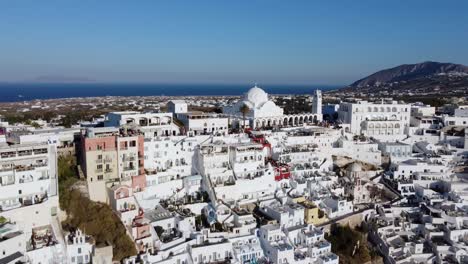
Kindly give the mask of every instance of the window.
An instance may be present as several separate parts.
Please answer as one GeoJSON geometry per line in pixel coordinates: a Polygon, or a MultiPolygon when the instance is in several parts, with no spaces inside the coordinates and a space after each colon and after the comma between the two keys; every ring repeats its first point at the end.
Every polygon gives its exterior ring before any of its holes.
{"type": "Polygon", "coordinates": [[[103,180],[103,175],[98,175],[97,177],[99,181],[103,180]]]}

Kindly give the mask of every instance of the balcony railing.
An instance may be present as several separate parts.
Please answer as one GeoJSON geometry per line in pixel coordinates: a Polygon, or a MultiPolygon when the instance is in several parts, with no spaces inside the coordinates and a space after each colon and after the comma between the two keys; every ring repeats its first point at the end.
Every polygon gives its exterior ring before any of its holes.
{"type": "Polygon", "coordinates": [[[46,163],[37,163],[35,164],[34,164],[26,166],[20,165],[22,166],[16,166],[15,169],[17,171],[25,171],[34,170],[35,168],[42,167],[46,167],[49,165],[46,163]]]}
{"type": "Polygon", "coordinates": [[[131,167],[125,167],[124,168],[123,167],[124,171],[134,170],[137,168],[133,166],[129,166],[131,167]]]}
{"type": "Polygon", "coordinates": [[[104,171],[103,170],[102,168],[99,168],[95,170],[96,173],[100,173],[104,171]]]}
{"type": "Polygon", "coordinates": [[[1,158],[7,158],[16,157],[16,153],[2,153],[0,154],[1,158]]]}
{"type": "Polygon", "coordinates": [[[0,186],[6,186],[15,184],[15,183],[14,179],[10,181],[2,181],[0,178],[0,186]]]}
{"type": "Polygon", "coordinates": [[[8,205],[0,205],[0,211],[5,211],[15,209],[21,207],[28,206],[41,203],[49,199],[47,193],[41,193],[43,194],[34,195],[23,197],[22,198],[22,203],[18,200],[8,205]]]}
{"type": "Polygon", "coordinates": [[[47,154],[48,153],[47,149],[37,149],[33,150],[34,154],[47,154]]]}
{"type": "Polygon", "coordinates": [[[129,156],[131,157],[126,157],[122,159],[125,161],[134,161],[135,159],[135,157],[133,156],[129,156]]]}
{"type": "Polygon", "coordinates": [[[12,171],[13,169],[13,167],[2,167],[1,169],[0,167],[0,172],[12,171]]]}
{"type": "Polygon", "coordinates": [[[19,151],[18,154],[20,156],[27,156],[32,155],[33,152],[31,151],[19,151]]]}
{"type": "Polygon", "coordinates": [[[30,178],[19,179],[19,183],[27,183],[35,181],[34,180],[32,177],[30,178]]]}
{"type": "Polygon", "coordinates": [[[107,173],[111,173],[113,170],[110,168],[106,168],[105,171],[107,173]]]}

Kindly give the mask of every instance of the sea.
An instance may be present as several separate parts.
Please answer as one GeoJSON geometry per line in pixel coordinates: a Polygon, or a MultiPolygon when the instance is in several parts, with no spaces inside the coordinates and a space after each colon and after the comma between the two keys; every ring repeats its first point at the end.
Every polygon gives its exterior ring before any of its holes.
{"type": "MultiPolygon", "coordinates": [[[[0,83],[0,102],[12,102],[27,101],[37,99],[53,99],[62,98],[85,97],[120,96],[207,96],[211,95],[215,96],[240,95],[247,91],[252,85],[245,85],[237,84],[233,85],[223,84],[205,84],[139,84],[121,83],[117,84],[107,83],[0,83]]],[[[311,94],[314,90],[319,89],[323,91],[337,89],[343,86],[321,85],[266,85],[260,87],[270,94],[288,94],[292,95],[303,94],[311,94]]]]}

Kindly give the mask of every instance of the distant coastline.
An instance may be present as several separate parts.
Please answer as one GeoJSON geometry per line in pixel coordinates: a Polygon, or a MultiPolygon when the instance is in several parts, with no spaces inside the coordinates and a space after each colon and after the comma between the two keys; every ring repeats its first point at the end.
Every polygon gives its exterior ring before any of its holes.
{"type": "MultiPolygon", "coordinates": [[[[116,83],[0,83],[0,102],[11,102],[26,101],[38,99],[51,99],[83,97],[122,96],[219,96],[240,95],[249,89],[253,85],[231,84],[146,84],[116,83]]],[[[338,85],[286,85],[262,85],[265,91],[271,94],[310,94],[316,89],[327,90],[331,90],[343,87],[338,85]]]]}

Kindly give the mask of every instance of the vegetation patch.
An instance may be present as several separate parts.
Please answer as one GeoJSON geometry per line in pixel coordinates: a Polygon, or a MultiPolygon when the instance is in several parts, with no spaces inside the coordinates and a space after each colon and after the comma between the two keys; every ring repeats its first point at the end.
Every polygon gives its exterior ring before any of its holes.
{"type": "Polygon", "coordinates": [[[344,264],[361,263],[365,263],[370,261],[374,259],[375,254],[369,249],[366,237],[363,233],[353,229],[347,225],[343,226],[344,225],[333,224],[330,228],[330,233],[326,235],[326,239],[332,244],[332,252],[338,255],[340,259],[340,263],[344,264]]]}
{"type": "Polygon", "coordinates": [[[60,208],[67,213],[67,219],[62,223],[64,229],[79,228],[89,235],[93,236],[97,246],[109,244],[113,247],[114,260],[120,260],[126,257],[136,255],[136,249],[132,240],[126,233],[126,228],[108,205],[92,201],[78,190],[71,187],[78,181],[76,170],[76,162],[73,156],[60,157],[58,163],[60,199],[60,208]]]}

